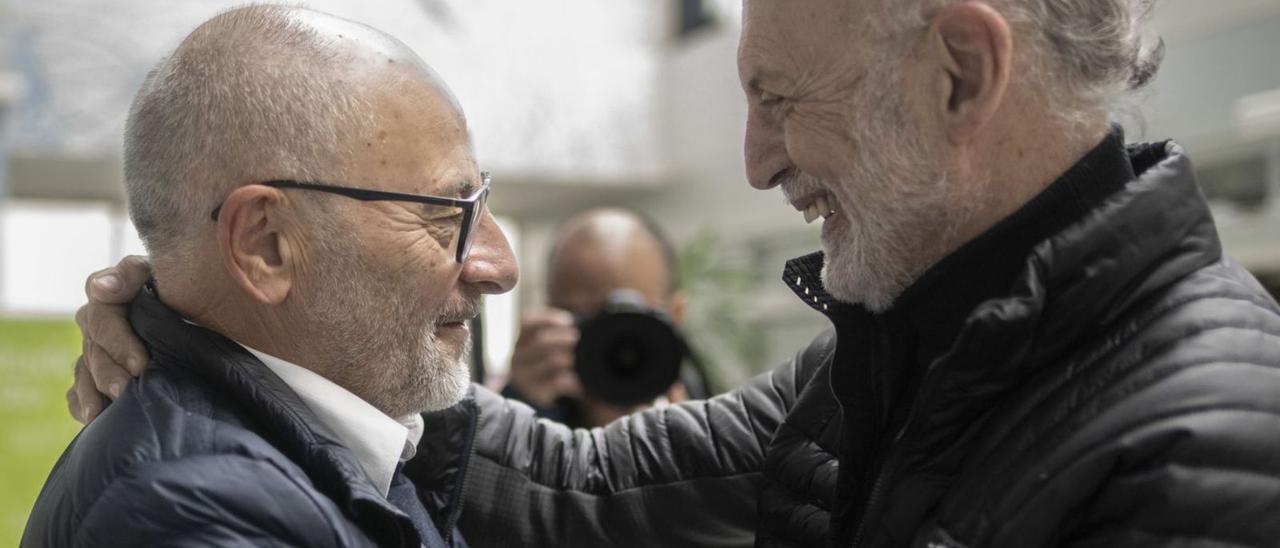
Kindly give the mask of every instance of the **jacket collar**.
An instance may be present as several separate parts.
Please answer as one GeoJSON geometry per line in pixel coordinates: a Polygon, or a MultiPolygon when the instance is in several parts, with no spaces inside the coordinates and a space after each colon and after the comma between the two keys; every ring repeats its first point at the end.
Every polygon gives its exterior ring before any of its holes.
{"type": "Polygon", "coordinates": [[[896,507],[893,516],[863,505],[872,500],[870,479],[884,472],[924,479],[911,483],[916,500],[933,500],[947,490],[991,413],[1032,376],[1053,371],[1069,375],[1065,362],[1071,352],[1084,352],[1103,338],[1119,317],[1134,310],[1135,304],[1193,272],[1221,259],[1221,249],[1213,223],[1183,150],[1171,143],[1130,147],[1127,153],[1136,177],[1072,223],[1036,243],[1018,259],[1008,290],[973,305],[953,328],[947,346],[922,365],[913,357],[916,342],[910,333],[900,337],[893,331],[906,326],[832,299],[819,282],[823,255],[813,254],[791,261],[785,270],[786,282],[808,305],[828,315],[837,328],[837,347],[829,384],[844,413],[840,495],[849,501],[833,518],[833,532],[848,539],[856,518],[876,520],[891,536],[906,539],[928,506],[884,500],[880,508],[896,507]],[[897,390],[881,379],[898,374],[903,389],[897,390]],[[883,350],[895,338],[902,352],[883,350]],[[891,402],[876,409],[876,400],[891,402]]]}
{"type": "MultiPolygon", "coordinates": [[[[408,545],[417,546],[420,542],[410,519],[382,496],[363,471],[354,453],[340,442],[340,438],[318,418],[288,385],[241,346],[220,334],[184,321],[180,315],[162,303],[150,285],[130,304],[129,319],[134,329],[149,349],[156,366],[184,367],[191,370],[224,394],[235,400],[264,430],[258,432],[307,474],[314,486],[337,504],[367,534],[383,546],[408,545]]],[[[445,516],[436,516],[437,523],[445,521],[445,516]]]]}
{"type": "MultiPolygon", "coordinates": [[[[1043,240],[1034,243],[1015,265],[1015,275],[1006,291],[968,307],[948,334],[949,342],[928,366],[925,374],[942,387],[919,396],[934,414],[928,422],[937,427],[942,420],[961,427],[985,407],[981,402],[1003,393],[1042,367],[1076,348],[1080,340],[1111,322],[1154,291],[1221,259],[1221,246],[1207,206],[1198,189],[1189,160],[1178,145],[1169,142],[1131,146],[1126,150],[1133,172],[1139,174],[1086,213],[1043,240]]],[[[821,285],[823,254],[815,253],[790,261],[784,271],[785,282],[806,304],[833,319],[841,342],[855,342],[857,337],[849,337],[877,317],[861,307],[838,302],[821,285]]],[[[835,366],[858,367],[860,362],[835,366]]]]}
{"type": "Polygon", "coordinates": [[[432,433],[423,437],[419,445],[419,453],[430,457],[412,459],[406,463],[405,472],[418,486],[425,506],[432,510],[438,528],[450,545],[463,509],[463,501],[467,480],[467,471],[475,451],[475,435],[477,431],[480,412],[475,400],[475,385],[473,384],[462,401],[450,408],[424,414],[424,431],[432,433]]]}
{"type": "Polygon", "coordinates": [[[1193,167],[1183,148],[1172,142],[1130,146],[1129,153],[1138,177],[1088,217],[1036,246],[1026,261],[1023,272],[1010,294],[1012,299],[1034,305],[1043,324],[1040,331],[1055,336],[1039,345],[1037,356],[1044,358],[1062,353],[1083,331],[1109,324],[1153,292],[1223,258],[1222,247],[1210,211],[1195,179],[1193,167]],[[1046,291],[1035,290],[1042,285],[1046,291]]]}
{"type": "MultiPolygon", "coordinates": [[[[891,316],[925,336],[921,343],[937,346],[948,342],[958,327],[975,307],[985,300],[1004,296],[1021,270],[1021,264],[1034,245],[1057,234],[1082,219],[1136,177],[1125,147],[1123,131],[1118,126],[1112,128],[1099,144],[1044,190],[1013,213],[932,266],[901,293],[892,309],[876,316],[891,316]],[[944,341],[928,340],[940,336],[944,341]]],[[[800,297],[821,311],[830,310],[831,304],[818,277],[823,257],[820,253],[803,257],[786,276],[793,289],[809,291],[800,297]]]]}
{"type": "MultiPolygon", "coordinates": [[[[904,292],[904,299],[915,300],[934,291],[940,279],[955,275],[953,264],[967,261],[972,255],[993,254],[991,249],[977,250],[992,233],[1017,228],[1016,217],[1058,215],[1047,238],[1026,242],[1030,252],[1012,257],[1014,277],[996,297],[964,304],[949,335],[958,335],[984,311],[999,309],[1001,303],[1033,305],[1042,319],[1078,325],[1081,317],[1101,322],[1112,318],[1145,293],[1220,258],[1222,249],[1207,206],[1200,194],[1189,160],[1179,145],[1169,142],[1127,147],[1127,164],[1115,191],[1085,199],[1077,195],[1071,205],[1097,204],[1073,214],[1049,211],[1045,203],[1059,202],[1043,194],[987,233],[941,261],[904,292]],[[1161,262],[1161,257],[1171,253],[1184,257],[1183,261],[1161,262]]],[[[839,301],[825,289],[821,277],[825,257],[820,251],[790,260],[784,268],[783,281],[808,306],[835,320],[863,321],[876,315],[859,306],[839,301]]],[[[1080,180],[1084,163],[1109,161],[1095,150],[1062,178],[1078,180],[1067,188],[1093,189],[1109,186],[1080,180]]],[[[930,303],[912,303],[927,311],[930,303]]],[[[1052,325],[1058,331],[1070,325],[1052,325]]],[[[1055,184],[1058,195],[1065,188],[1055,184]]],[[[1115,130],[1107,140],[1118,138],[1115,130]]]]}

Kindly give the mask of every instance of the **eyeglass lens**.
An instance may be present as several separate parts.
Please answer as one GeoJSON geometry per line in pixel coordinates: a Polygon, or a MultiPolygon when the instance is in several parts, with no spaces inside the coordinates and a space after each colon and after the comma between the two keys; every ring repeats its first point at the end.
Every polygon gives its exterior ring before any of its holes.
{"type": "Polygon", "coordinates": [[[460,243],[461,248],[458,253],[457,258],[458,262],[464,261],[468,255],[474,238],[476,227],[485,210],[489,191],[485,190],[476,201],[474,207],[470,210],[466,226],[461,227],[462,231],[460,235],[461,242],[460,243]]]}

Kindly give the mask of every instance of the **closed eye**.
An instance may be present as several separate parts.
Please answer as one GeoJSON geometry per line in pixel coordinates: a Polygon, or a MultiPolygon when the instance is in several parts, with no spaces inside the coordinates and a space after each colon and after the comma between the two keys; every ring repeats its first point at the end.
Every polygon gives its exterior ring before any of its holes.
{"type": "Polygon", "coordinates": [[[459,208],[449,208],[455,211],[439,211],[429,212],[423,216],[428,221],[433,222],[437,222],[455,219],[463,214],[459,208]]]}
{"type": "Polygon", "coordinates": [[[782,96],[765,91],[760,91],[758,101],[761,106],[774,106],[780,104],[784,99],[782,96]]]}
{"type": "Polygon", "coordinates": [[[455,219],[459,217],[463,214],[462,208],[437,205],[421,204],[418,213],[424,221],[431,223],[438,223],[455,219]]]}

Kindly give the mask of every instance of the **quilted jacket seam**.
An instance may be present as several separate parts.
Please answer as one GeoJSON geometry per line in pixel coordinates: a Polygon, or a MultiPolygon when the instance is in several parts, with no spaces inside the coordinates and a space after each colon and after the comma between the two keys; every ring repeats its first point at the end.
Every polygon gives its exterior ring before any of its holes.
{"type": "MultiPolygon", "coordinates": [[[[1169,300],[1145,310],[1127,323],[1117,326],[1110,343],[1102,345],[1090,355],[1082,357],[1081,365],[1103,362],[1133,341],[1155,324],[1176,314],[1178,310],[1207,300],[1225,300],[1244,303],[1260,309],[1264,312],[1273,314],[1273,311],[1254,300],[1240,295],[1218,292],[1211,293],[1193,293],[1169,300]]],[[[1073,379],[1067,375],[1058,384],[1067,384],[1073,379]]],[[[1236,326],[1245,329],[1247,326],[1236,326]]]]}
{"type": "Polygon", "coordinates": [[[1124,529],[1145,537],[1160,540],[1184,539],[1190,541],[1199,543],[1204,542],[1210,542],[1213,547],[1236,548],[1257,548],[1251,545],[1238,543],[1233,541],[1225,540],[1220,537],[1214,537],[1199,535],[1190,535],[1163,533],[1149,529],[1137,527],[1125,527],[1124,529]]]}
{"type": "MultiPolygon", "coordinates": [[[[1090,444],[1079,451],[1077,455],[1087,455],[1114,444],[1114,439],[1121,438],[1137,430],[1157,423],[1201,414],[1226,411],[1261,414],[1280,418],[1279,412],[1250,406],[1236,405],[1206,405],[1191,408],[1175,410],[1146,417],[1141,420],[1133,421],[1118,429],[1119,433],[1107,439],[1090,444]]],[[[1016,509],[1008,519],[1004,520],[1006,525],[1017,523],[1024,513],[1031,511],[1036,500],[1053,491],[1046,489],[1037,489],[1022,501],[1011,505],[1016,509]]],[[[1039,483],[1046,484],[1058,477],[1067,469],[1079,462],[1080,458],[1072,458],[1052,469],[1044,472],[1044,479],[1039,483]]]]}
{"type": "MultiPolygon", "coordinates": [[[[1141,338],[1141,334],[1157,322],[1153,320],[1139,325],[1135,325],[1124,341],[1117,341],[1109,350],[1088,361],[1069,365],[1068,369],[1076,374],[1066,375],[1041,397],[1036,405],[1010,426],[998,442],[1005,442],[1026,419],[1044,416],[1041,406],[1045,405],[1062,391],[1078,384],[1081,372],[1111,365],[1116,372],[1106,376],[1109,382],[1099,383],[1100,390],[1104,391],[1126,378],[1139,374],[1145,369],[1137,366],[1149,362],[1154,357],[1175,349],[1188,338],[1223,329],[1235,329],[1280,338],[1280,334],[1252,327],[1226,323],[1203,327],[1167,340],[1145,352],[1120,361],[1115,355],[1141,338]]],[[[1081,409],[1094,402],[1094,398],[1081,397],[1062,411],[1059,419],[1039,429],[1043,432],[1055,432],[1078,415],[1081,409]]],[[[1218,360],[1206,362],[1195,362],[1183,364],[1161,378],[1154,378],[1141,387],[1133,387],[1128,395],[1119,397],[1105,408],[1100,408],[1094,416],[1121,403],[1134,394],[1163,380],[1169,376],[1190,367],[1222,362],[1218,360]]],[[[1016,452],[1006,460],[1010,464],[1023,461],[1029,452],[1042,444],[1030,444],[1016,452]]],[[[1003,443],[993,443],[993,447],[1008,446],[1003,443]]]]}
{"type": "MultiPolygon", "coordinates": [[[[1168,364],[1162,374],[1151,373],[1153,377],[1135,386],[1129,386],[1125,394],[1118,396],[1104,406],[1100,406],[1088,418],[1082,419],[1080,415],[1085,406],[1095,402],[1099,393],[1092,393],[1090,397],[1076,398],[1076,403],[1064,410],[1060,418],[1038,430],[1049,436],[1069,437],[1072,432],[1059,432],[1074,420],[1087,420],[1097,417],[1122,404],[1139,393],[1152,388],[1180,373],[1199,367],[1222,364],[1244,364],[1275,369],[1279,366],[1239,360],[1223,361],[1225,360],[1210,360],[1168,364]]],[[[1141,373],[1144,368],[1118,368],[1124,373],[1112,376],[1104,383],[1100,383],[1102,393],[1120,384],[1126,379],[1141,373]]],[[[1043,444],[1028,444],[1006,460],[1011,465],[1024,462],[1029,458],[1029,454],[1043,444]]],[[[1192,336],[1220,329],[1237,329],[1233,326],[1220,326],[1185,335],[1192,336]]],[[[1150,357],[1139,357],[1136,363],[1148,362],[1150,357]]],[[[1265,333],[1270,336],[1280,339],[1280,335],[1265,333]]],[[[1099,365],[1095,363],[1086,367],[1090,369],[1099,365]]],[[[1173,343],[1180,342],[1181,338],[1169,342],[1173,343]]],[[[1026,416],[1039,416],[1032,413],[1026,416]]],[[[1061,439],[1052,437],[1056,442],[1061,439]]]]}
{"type": "Polygon", "coordinates": [[[602,491],[598,490],[587,490],[580,487],[561,487],[547,484],[534,478],[528,473],[515,467],[507,465],[488,455],[477,453],[475,456],[501,469],[516,473],[528,479],[531,484],[554,491],[578,493],[595,497],[616,495],[638,490],[655,487],[665,487],[683,483],[707,480],[721,480],[764,475],[762,470],[743,471],[720,475],[706,475],[673,479],[668,481],[641,483],[619,490],[602,491]]]}
{"type": "MultiPolygon", "coordinates": [[[[725,454],[724,447],[718,434],[717,429],[714,425],[716,421],[712,420],[711,416],[710,407],[707,412],[698,414],[700,422],[703,423],[707,436],[712,447],[712,455],[714,455],[715,463],[717,468],[721,469],[725,468],[726,459],[725,454]]],[[[664,439],[670,446],[670,428],[666,426],[668,416],[665,412],[662,416],[662,420],[664,432],[664,439]]],[[[678,472],[680,467],[675,467],[678,472]]],[[[763,451],[761,454],[763,460],[763,451]]]]}
{"type": "MultiPolygon", "coordinates": [[[[1114,356],[1136,340],[1150,327],[1172,314],[1178,309],[1203,300],[1219,298],[1248,303],[1260,308],[1266,309],[1249,299],[1220,295],[1216,293],[1209,295],[1194,293],[1172,301],[1166,301],[1162,307],[1148,309],[1129,322],[1116,328],[1109,340],[1073,364],[1067,364],[1067,368],[1071,371],[1077,372],[1115,361],[1114,356]]],[[[1041,416],[1037,411],[1057,394],[1075,384],[1078,379],[1078,374],[1063,374],[1051,383],[1024,416],[1032,417],[1041,416]]],[[[1009,437],[1019,430],[1020,421],[1010,422],[1008,427],[998,439],[992,440],[991,448],[1005,447],[1009,437]]],[[[1139,363],[1151,353],[1134,359],[1131,363],[1139,363]]],[[[1178,342],[1182,337],[1172,339],[1168,342],[1178,342]]],[[[1008,462],[1016,462],[1016,458],[1008,462]]]]}
{"type": "MultiPolygon", "coordinates": [[[[788,428],[798,433],[802,436],[804,441],[796,445],[801,447],[793,447],[793,451],[799,451],[806,445],[811,446],[811,451],[814,455],[824,459],[822,462],[829,462],[834,460],[838,460],[835,454],[825,449],[815,440],[793,426],[789,424],[785,424],[780,427],[788,428]]],[[[817,500],[816,498],[807,496],[809,489],[801,488],[797,486],[793,487],[790,482],[776,482],[783,486],[783,490],[794,495],[799,495],[797,498],[804,500],[817,500]]],[[[833,419],[836,413],[830,413],[825,419],[823,423],[823,429],[833,419]]],[[[827,504],[823,504],[823,508],[827,508],[827,504]]],[[[783,475],[780,471],[778,475],[783,475]]]]}

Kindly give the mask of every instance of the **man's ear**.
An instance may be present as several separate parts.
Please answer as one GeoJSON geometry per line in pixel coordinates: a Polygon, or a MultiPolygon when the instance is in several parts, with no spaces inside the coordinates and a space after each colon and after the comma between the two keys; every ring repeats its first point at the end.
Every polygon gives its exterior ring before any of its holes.
{"type": "Polygon", "coordinates": [[[260,185],[249,185],[238,188],[230,194],[221,206],[218,219],[217,236],[223,264],[236,284],[254,299],[265,304],[278,304],[284,301],[291,289],[294,257],[291,235],[287,233],[281,209],[283,194],[278,190],[260,185]]]}
{"type": "Polygon", "coordinates": [[[954,145],[968,141],[988,123],[1000,107],[1008,84],[1012,61],[1013,41],[1011,29],[1003,17],[985,2],[968,1],[948,5],[936,11],[930,25],[930,40],[934,56],[939,62],[942,71],[936,105],[944,123],[943,128],[954,145]]]}

